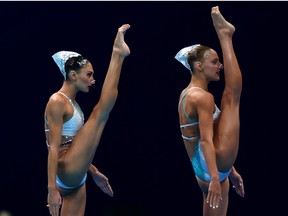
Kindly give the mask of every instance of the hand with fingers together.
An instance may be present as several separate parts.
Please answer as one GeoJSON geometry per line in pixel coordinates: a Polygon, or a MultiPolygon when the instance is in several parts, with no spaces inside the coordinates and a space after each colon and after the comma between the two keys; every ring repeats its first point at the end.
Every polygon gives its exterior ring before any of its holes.
{"type": "Polygon", "coordinates": [[[230,172],[229,178],[232,184],[234,189],[235,189],[236,193],[242,197],[246,196],[245,195],[244,185],[243,180],[241,176],[236,170],[237,169],[232,169],[231,174],[230,172]]]}
{"type": "Polygon", "coordinates": [[[107,177],[103,174],[101,172],[97,171],[97,172],[91,174],[93,179],[96,184],[103,192],[112,197],[113,197],[114,193],[107,177]]]}
{"type": "Polygon", "coordinates": [[[58,216],[59,214],[59,210],[61,206],[62,202],[62,199],[57,189],[48,189],[47,203],[49,203],[46,206],[49,210],[50,215],[54,216],[58,216]]]}
{"type": "Polygon", "coordinates": [[[206,201],[209,206],[214,209],[217,208],[218,208],[219,205],[221,200],[222,200],[221,189],[220,183],[218,178],[218,180],[212,179],[210,183],[209,184],[208,193],[206,201]]]}

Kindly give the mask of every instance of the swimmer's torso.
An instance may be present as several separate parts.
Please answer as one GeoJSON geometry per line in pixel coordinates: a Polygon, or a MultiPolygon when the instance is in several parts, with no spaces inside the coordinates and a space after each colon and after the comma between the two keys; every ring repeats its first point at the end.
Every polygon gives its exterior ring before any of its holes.
{"type": "MultiPolygon", "coordinates": [[[[60,146],[65,148],[69,147],[73,139],[73,138],[81,127],[83,126],[84,122],[84,115],[76,101],[73,101],[63,93],[61,92],[57,92],[64,96],[67,99],[67,103],[64,105],[67,106],[67,112],[63,118],[64,124],[63,122],[62,129],[62,133],[61,131],[62,138],[60,146]]],[[[45,114],[45,125],[44,123],[46,138],[46,142],[48,149],[49,147],[49,135],[50,131],[49,127],[49,123],[46,116],[46,111],[45,114]]]]}
{"type": "MultiPolygon", "coordinates": [[[[197,145],[200,138],[200,134],[198,118],[197,110],[196,105],[194,107],[193,104],[194,103],[196,104],[197,97],[201,94],[206,93],[206,91],[201,88],[197,87],[191,87],[189,88],[184,89],[180,96],[178,107],[179,117],[180,128],[186,149],[188,153],[190,159],[193,157],[195,149],[197,145]],[[185,105],[187,104],[185,99],[188,92],[189,92],[189,97],[190,101],[189,102],[190,106],[185,105]]],[[[213,119],[214,121],[219,118],[218,117],[220,113],[220,112],[219,108],[218,108],[215,103],[215,110],[213,114],[213,119]]]]}

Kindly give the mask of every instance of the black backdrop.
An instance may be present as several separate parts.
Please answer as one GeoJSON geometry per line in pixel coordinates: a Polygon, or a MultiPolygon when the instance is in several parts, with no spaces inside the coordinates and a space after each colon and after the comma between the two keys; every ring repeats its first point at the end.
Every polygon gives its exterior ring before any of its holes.
{"type": "MultiPolygon", "coordinates": [[[[50,56],[60,50],[71,50],[81,53],[93,63],[95,72],[96,84],[89,94],[79,93],[77,99],[87,117],[98,99],[109,62],[113,41],[118,27],[124,23],[129,23],[131,28],[126,35],[126,40],[130,47],[131,54],[125,61],[119,87],[119,97],[105,129],[93,163],[109,178],[115,193],[113,198],[106,196],[88,177],[87,184],[87,202],[86,215],[110,216],[123,215],[127,216],[182,215],[202,215],[202,195],[198,187],[181,139],[178,123],[177,106],[179,93],[189,83],[189,75],[183,66],[174,59],[175,54],[184,46],[199,43],[211,46],[221,54],[219,43],[211,21],[210,12],[212,6],[219,5],[224,16],[236,26],[234,45],[243,74],[243,90],[241,104],[241,133],[239,154],[235,165],[243,177],[247,196],[241,199],[231,188],[228,215],[238,216],[247,214],[264,215],[276,214],[286,207],[281,204],[280,193],[285,194],[285,145],[287,144],[285,131],[286,111],[287,44],[287,2],[185,2],[88,2],[23,2],[0,2],[0,13],[1,35],[0,45],[1,75],[1,113],[2,117],[0,163],[0,209],[10,211],[14,216],[27,215],[39,216],[49,215],[46,207],[47,185],[47,155],[43,126],[43,112],[49,96],[60,88],[63,77],[50,56]]],[[[210,84],[210,91],[214,93],[218,105],[223,87],[223,81],[210,84]]]]}

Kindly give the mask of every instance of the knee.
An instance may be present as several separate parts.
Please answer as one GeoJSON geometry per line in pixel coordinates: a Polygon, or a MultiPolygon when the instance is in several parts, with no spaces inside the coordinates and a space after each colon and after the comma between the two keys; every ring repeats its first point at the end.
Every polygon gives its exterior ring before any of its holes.
{"type": "Polygon", "coordinates": [[[240,103],[241,91],[240,89],[225,89],[222,96],[221,104],[222,106],[227,104],[227,105],[231,104],[230,105],[236,104],[236,105],[240,103]]]}

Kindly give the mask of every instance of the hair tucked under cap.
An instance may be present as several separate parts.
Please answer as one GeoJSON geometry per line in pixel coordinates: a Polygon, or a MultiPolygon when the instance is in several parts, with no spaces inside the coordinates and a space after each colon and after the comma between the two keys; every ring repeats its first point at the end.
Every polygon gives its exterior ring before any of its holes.
{"type": "Polygon", "coordinates": [[[76,57],[81,55],[80,54],[72,51],[60,51],[58,52],[53,55],[52,56],[53,59],[59,68],[61,72],[64,77],[65,80],[66,78],[65,64],[68,59],[72,57],[76,57]]]}
{"type": "Polygon", "coordinates": [[[189,64],[188,63],[187,59],[188,55],[188,52],[197,47],[201,45],[200,44],[197,44],[183,48],[176,54],[175,59],[177,60],[185,66],[190,72],[192,75],[192,71],[189,64]]]}

